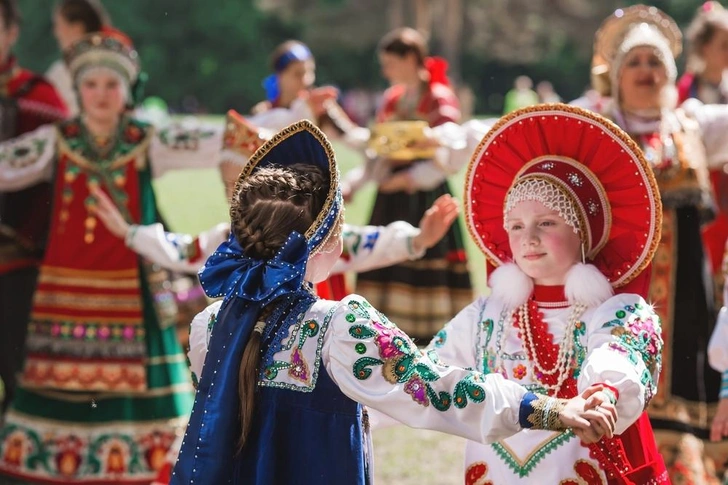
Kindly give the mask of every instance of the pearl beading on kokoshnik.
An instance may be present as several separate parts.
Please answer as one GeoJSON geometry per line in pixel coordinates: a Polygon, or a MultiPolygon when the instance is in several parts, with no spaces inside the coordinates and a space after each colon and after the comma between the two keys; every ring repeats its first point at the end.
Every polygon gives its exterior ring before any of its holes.
{"type": "MultiPolygon", "coordinates": [[[[550,369],[544,368],[539,361],[531,329],[531,324],[528,309],[529,302],[526,302],[517,309],[521,324],[521,331],[524,335],[533,352],[533,358],[531,362],[532,368],[542,374],[550,376],[558,373],[558,378],[556,384],[549,384],[542,381],[535,371],[534,374],[544,387],[556,395],[570,374],[568,367],[572,356],[574,352],[574,332],[576,325],[587,306],[580,303],[575,303],[572,308],[565,330],[564,338],[559,347],[559,354],[554,368],[550,369]]],[[[524,347],[524,349],[528,357],[528,351],[524,347]]],[[[514,318],[517,312],[513,312],[514,318]]]]}

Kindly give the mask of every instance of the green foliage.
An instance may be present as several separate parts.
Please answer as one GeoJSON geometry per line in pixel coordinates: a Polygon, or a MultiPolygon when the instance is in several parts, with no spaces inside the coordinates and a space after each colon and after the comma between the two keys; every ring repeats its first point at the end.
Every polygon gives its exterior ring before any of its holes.
{"type": "MultiPolygon", "coordinates": [[[[253,0],[226,0],[213,2],[198,0],[106,0],[105,4],[116,27],[128,34],[134,41],[142,60],[144,70],[150,75],[145,95],[163,97],[174,109],[191,102],[188,97],[195,97],[202,110],[219,113],[231,108],[247,110],[265,96],[260,82],[267,73],[269,53],[283,40],[301,35],[300,27],[287,23],[256,8],[253,0]]],[[[49,1],[20,0],[19,4],[25,18],[16,52],[22,64],[42,73],[59,55],[52,33],[51,13],[53,3],[49,1]]]]}
{"type": "MultiPolygon", "coordinates": [[[[311,43],[317,58],[318,84],[333,84],[343,89],[356,88],[382,89],[386,85],[380,74],[375,50],[377,37],[386,30],[388,2],[369,0],[371,8],[363,8],[358,0],[277,0],[273,3],[256,0],[104,0],[115,25],[134,39],[149,77],[146,95],[164,98],[173,109],[190,108],[219,114],[232,107],[245,112],[265,96],[260,82],[269,73],[268,56],[275,46],[286,39],[298,38],[311,43]],[[277,4],[277,9],[261,11],[261,4],[277,4]]],[[[458,77],[472,87],[477,97],[476,112],[501,112],[503,95],[512,87],[512,80],[519,74],[529,75],[537,82],[547,78],[566,101],[578,96],[588,86],[592,36],[603,16],[617,6],[637,3],[641,0],[606,0],[598,7],[586,0],[569,0],[575,5],[589,5],[592,13],[578,25],[564,26],[562,17],[571,11],[561,11],[568,2],[548,0],[521,4],[523,12],[497,8],[499,3],[486,3],[479,0],[464,0],[466,21],[463,34],[462,71],[458,77]],[[500,49],[485,41],[473,46],[466,41],[475,34],[490,31],[498,34],[500,49]],[[521,52],[529,47],[539,52],[532,62],[528,56],[515,56],[502,49],[504,43],[521,52]],[[500,15],[509,16],[507,25],[521,25],[521,29],[509,27],[502,32],[493,30],[501,21],[500,15]],[[527,43],[522,34],[534,29],[535,46],[527,43]],[[473,16],[477,10],[485,16],[473,16]]],[[[21,38],[16,50],[22,64],[42,73],[59,55],[52,33],[51,13],[54,2],[50,0],[18,0],[24,16],[21,38]]],[[[672,15],[683,29],[688,25],[700,2],[692,0],[656,0],[649,2],[672,15]]],[[[436,35],[431,42],[434,54],[440,54],[440,40],[436,35]]]]}

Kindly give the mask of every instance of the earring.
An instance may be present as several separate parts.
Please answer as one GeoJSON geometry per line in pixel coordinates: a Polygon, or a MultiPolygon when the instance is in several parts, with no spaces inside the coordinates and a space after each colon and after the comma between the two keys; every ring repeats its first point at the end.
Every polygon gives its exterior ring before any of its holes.
{"type": "Polygon", "coordinates": [[[582,264],[585,264],[585,247],[583,241],[581,244],[581,256],[582,264]]]}

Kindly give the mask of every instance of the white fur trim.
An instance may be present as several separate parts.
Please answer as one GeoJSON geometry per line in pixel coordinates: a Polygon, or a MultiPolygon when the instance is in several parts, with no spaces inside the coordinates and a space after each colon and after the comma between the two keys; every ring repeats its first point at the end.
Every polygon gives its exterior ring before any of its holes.
{"type": "MultiPolygon", "coordinates": [[[[590,264],[577,263],[569,271],[566,277],[564,292],[569,304],[581,303],[589,307],[597,307],[613,296],[613,289],[606,277],[594,266],[590,264]]],[[[514,263],[507,263],[495,269],[489,279],[489,285],[492,291],[491,297],[503,303],[507,309],[514,309],[525,303],[533,292],[534,284],[533,280],[527,275],[514,263]]]]}
{"type": "Polygon", "coordinates": [[[514,263],[507,263],[496,268],[489,277],[489,285],[492,290],[491,297],[500,301],[509,309],[515,309],[527,301],[533,291],[534,284],[532,279],[527,275],[514,263]]]}
{"type": "Polygon", "coordinates": [[[613,296],[613,289],[606,277],[593,265],[589,264],[577,263],[569,270],[567,275],[564,289],[565,295],[570,304],[581,303],[589,307],[595,307],[600,305],[613,296]]]}

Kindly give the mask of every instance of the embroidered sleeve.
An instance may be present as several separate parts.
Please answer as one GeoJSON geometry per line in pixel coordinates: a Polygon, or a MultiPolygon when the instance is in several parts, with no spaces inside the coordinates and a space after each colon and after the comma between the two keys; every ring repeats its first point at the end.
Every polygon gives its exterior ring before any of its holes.
{"type": "Polygon", "coordinates": [[[191,323],[190,329],[188,359],[193,378],[193,382],[198,382],[201,375],[208,348],[210,336],[215,323],[217,314],[222,304],[222,301],[217,301],[206,308],[194,317],[191,323]]]}
{"type": "Polygon", "coordinates": [[[344,224],[343,237],[344,246],[342,254],[332,270],[332,273],[342,273],[348,271],[362,272],[384,267],[424,256],[424,250],[416,252],[411,241],[420,233],[419,229],[403,221],[398,221],[385,226],[356,226],[344,224]]]}
{"type": "Polygon", "coordinates": [[[659,317],[640,296],[632,294],[625,294],[612,297],[598,308],[586,326],[586,354],[578,380],[579,392],[592,384],[603,383],[612,387],[618,393],[617,408],[619,418],[617,424],[617,433],[621,433],[638,418],[656,392],[661,365],[662,338],[659,317]]]}
{"type": "Polygon", "coordinates": [[[488,373],[487,366],[485,371],[481,364],[479,356],[483,354],[481,346],[486,348],[492,334],[493,326],[487,327],[482,323],[486,318],[484,314],[487,302],[486,298],[479,298],[461,311],[435,335],[427,347],[427,351],[434,351],[442,362],[448,365],[455,365],[461,367],[474,369],[488,373]],[[487,342],[482,339],[487,336],[487,342]]]}
{"type": "Polygon", "coordinates": [[[132,226],[127,236],[126,241],[127,246],[146,259],[169,270],[188,273],[196,273],[204,263],[208,256],[223,242],[227,239],[230,231],[228,223],[221,223],[194,238],[190,235],[165,232],[161,224],[155,224],[143,226],[132,226]]]}
{"type": "Polygon", "coordinates": [[[566,406],[567,400],[550,397],[543,395],[528,392],[521,401],[519,409],[519,423],[525,429],[549,430],[558,431],[566,430],[567,428],[561,420],[561,413],[566,406]]]}
{"type": "Polygon", "coordinates": [[[53,172],[53,162],[56,152],[56,125],[45,125],[33,131],[16,138],[0,143],[0,191],[9,191],[20,190],[42,181],[49,181],[53,172]]]}
{"type": "Polygon", "coordinates": [[[724,399],[728,398],[728,370],[722,373],[721,388],[720,387],[719,397],[720,399],[724,399]]]}
{"type": "Polygon", "coordinates": [[[335,311],[325,340],[322,358],[328,374],[346,395],[370,408],[375,409],[411,427],[432,429],[457,435],[480,442],[489,443],[509,436],[519,431],[519,406],[526,392],[524,388],[506,380],[500,375],[489,375],[445,365],[434,351],[420,351],[405,334],[361,297],[353,295],[341,301],[335,311]]]}
{"type": "Polygon", "coordinates": [[[153,169],[154,176],[159,177],[168,171],[172,170],[198,168],[214,168],[219,164],[222,145],[223,128],[222,124],[212,124],[190,119],[169,126],[158,131],[152,139],[149,150],[149,155],[153,169]]]}

